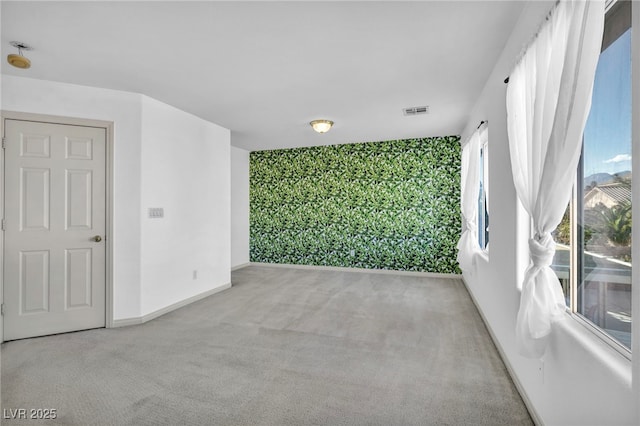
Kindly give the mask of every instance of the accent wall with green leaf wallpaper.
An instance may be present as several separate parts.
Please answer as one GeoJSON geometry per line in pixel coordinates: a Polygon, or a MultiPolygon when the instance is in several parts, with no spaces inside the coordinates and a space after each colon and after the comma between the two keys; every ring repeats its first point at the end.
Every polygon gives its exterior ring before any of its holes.
{"type": "Polygon", "coordinates": [[[250,261],[257,262],[449,273],[460,273],[456,258],[461,226],[460,203],[460,138],[456,136],[438,137],[250,152],[250,261]]]}

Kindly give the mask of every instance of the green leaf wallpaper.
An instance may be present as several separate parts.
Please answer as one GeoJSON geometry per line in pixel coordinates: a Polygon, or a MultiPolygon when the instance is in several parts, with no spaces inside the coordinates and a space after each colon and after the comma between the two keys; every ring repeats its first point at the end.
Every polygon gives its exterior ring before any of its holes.
{"type": "Polygon", "coordinates": [[[315,265],[448,273],[459,273],[456,245],[460,235],[460,141],[458,136],[441,137],[250,152],[250,261],[256,262],[315,265]]]}

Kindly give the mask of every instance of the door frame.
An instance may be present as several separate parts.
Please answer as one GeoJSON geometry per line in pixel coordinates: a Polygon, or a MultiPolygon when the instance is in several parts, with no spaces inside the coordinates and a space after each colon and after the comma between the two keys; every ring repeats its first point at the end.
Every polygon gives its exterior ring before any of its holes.
{"type": "MultiPolygon", "coordinates": [[[[89,119],[30,113],[0,110],[0,133],[3,138],[5,134],[5,121],[7,119],[55,124],[101,128],[106,130],[106,145],[105,168],[106,172],[105,181],[106,185],[105,214],[105,250],[105,328],[114,328],[113,313],[114,309],[113,302],[113,283],[112,279],[113,273],[113,244],[111,244],[113,224],[113,122],[89,119]]],[[[0,217],[4,218],[5,196],[4,190],[5,172],[5,160],[4,149],[0,149],[0,217]]],[[[4,303],[4,232],[0,241],[0,303],[4,303]]],[[[3,316],[0,314],[0,343],[4,341],[4,325],[3,316]]]]}

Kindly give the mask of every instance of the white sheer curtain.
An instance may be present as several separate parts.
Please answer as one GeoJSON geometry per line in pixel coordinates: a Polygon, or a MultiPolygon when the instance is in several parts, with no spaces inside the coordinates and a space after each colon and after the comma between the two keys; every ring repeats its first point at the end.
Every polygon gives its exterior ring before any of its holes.
{"type": "Polygon", "coordinates": [[[477,227],[479,184],[479,168],[480,146],[481,142],[479,132],[475,131],[464,146],[462,152],[461,177],[461,209],[463,221],[463,230],[457,246],[458,250],[457,260],[463,273],[474,274],[475,264],[474,257],[481,250],[478,244],[477,227]]]}
{"type": "Polygon", "coordinates": [[[561,317],[565,310],[565,300],[556,276],[550,267],[555,251],[555,243],[551,235],[560,222],[569,200],[581,149],[583,131],[590,108],[594,75],[600,51],[604,22],[604,1],[561,1],[550,14],[533,43],[528,49],[509,77],[507,100],[509,145],[514,183],[519,198],[532,219],[535,235],[529,241],[531,263],[525,273],[516,327],[516,334],[519,352],[526,357],[538,358],[544,354],[552,322],[561,317]]]}
{"type": "MultiPolygon", "coordinates": [[[[489,146],[487,143],[489,139],[489,132],[486,121],[481,123],[477,134],[480,136],[480,146],[483,150],[482,157],[483,157],[484,165],[482,171],[482,189],[484,192],[484,203],[486,211],[489,212],[489,167],[487,167],[489,159],[489,146]]],[[[486,255],[489,251],[489,242],[487,242],[484,250],[480,250],[480,254],[486,262],[490,258],[486,255]]],[[[488,231],[488,225],[483,218],[484,229],[479,229],[478,232],[483,232],[488,231]]],[[[484,212],[479,212],[478,216],[484,215],[484,212]]],[[[488,235],[492,235],[490,231],[488,235]]]]}

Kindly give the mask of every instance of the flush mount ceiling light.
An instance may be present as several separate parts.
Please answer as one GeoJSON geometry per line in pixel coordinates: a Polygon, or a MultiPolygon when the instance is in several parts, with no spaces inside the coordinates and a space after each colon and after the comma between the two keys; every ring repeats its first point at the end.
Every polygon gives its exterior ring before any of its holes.
{"type": "Polygon", "coordinates": [[[22,50],[32,50],[32,47],[24,43],[16,41],[11,41],[10,45],[18,49],[18,54],[8,54],[7,59],[8,63],[15,67],[23,69],[28,69],[31,65],[31,61],[27,58],[22,55],[22,50]]]}
{"type": "Polygon", "coordinates": [[[334,123],[333,121],[321,119],[322,120],[314,120],[310,122],[310,124],[315,131],[319,133],[325,133],[329,131],[333,125],[334,123]]]}

